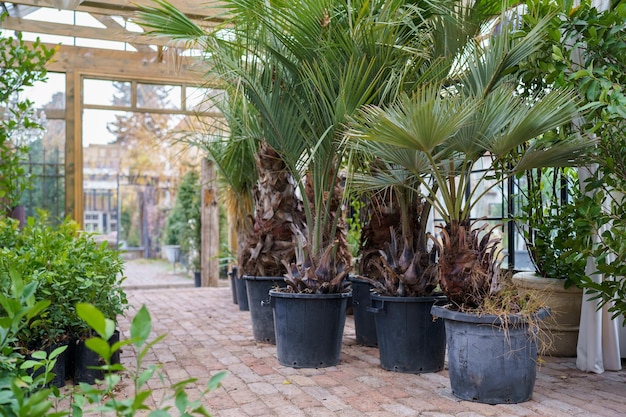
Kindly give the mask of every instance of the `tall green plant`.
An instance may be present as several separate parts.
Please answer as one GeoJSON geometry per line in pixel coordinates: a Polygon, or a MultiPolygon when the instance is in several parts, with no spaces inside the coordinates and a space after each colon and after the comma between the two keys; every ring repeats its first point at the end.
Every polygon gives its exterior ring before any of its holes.
{"type": "Polygon", "coordinates": [[[577,89],[589,111],[576,123],[576,130],[598,137],[598,145],[594,154],[591,178],[581,185],[586,194],[577,206],[576,224],[590,235],[596,237],[591,244],[580,242],[572,248],[576,251],[570,257],[572,261],[587,261],[589,256],[595,262],[588,262],[588,272],[601,277],[600,283],[587,276],[577,283],[598,299],[600,306],[607,304],[612,314],[626,316],[626,286],[621,278],[626,275],[625,251],[623,243],[626,236],[624,222],[626,207],[624,196],[626,189],[626,159],[623,151],[626,145],[623,133],[626,126],[626,97],[623,87],[626,81],[626,2],[620,0],[608,2],[606,11],[599,10],[589,1],[583,1],[576,5],[569,1],[537,1],[529,2],[534,16],[557,12],[557,17],[552,20],[552,43],[536,59],[537,64],[534,68],[540,68],[541,76],[531,67],[526,68],[525,77],[526,85],[545,88],[545,82],[577,89]]]}
{"type": "Polygon", "coordinates": [[[468,47],[455,70],[444,80],[426,86],[386,107],[368,106],[357,115],[348,136],[355,142],[354,146],[373,152],[383,159],[402,166],[414,173],[427,193],[426,197],[444,221],[439,238],[433,240],[438,249],[439,282],[448,299],[459,306],[469,308],[480,306],[485,298],[500,290],[497,242],[486,227],[473,224],[470,219],[472,209],[484,194],[512,175],[534,167],[571,165],[594,142],[574,137],[560,141],[544,140],[542,134],[570,122],[576,114],[576,99],[572,90],[559,90],[538,94],[529,101],[517,95],[515,72],[518,65],[542,47],[546,22],[541,23],[523,37],[503,19],[498,33],[468,47]],[[518,161],[507,169],[494,172],[489,170],[469,181],[474,168],[480,161],[491,168],[504,166],[500,162],[525,143],[530,144],[518,161]]]}
{"type": "MultiPolygon", "coordinates": [[[[43,128],[33,118],[32,101],[19,98],[18,93],[22,91],[24,87],[31,86],[36,82],[46,80],[46,64],[52,57],[55,50],[47,47],[38,40],[29,45],[23,40],[21,33],[17,32],[15,37],[5,37],[0,33],[0,92],[0,161],[0,213],[8,213],[19,204],[21,195],[30,185],[27,174],[23,166],[29,150],[28,144],[23,139],[18,137],[20,132],[35,131],[43,128]]],[[[5,15],[0,15],[0,22],[4,19],[5,15]]]]}
{"type": "Polygon", "coordinates": [[[381,103],[395,96],[398,92],[439,71],[439,66],[424,72],[422,57],[437,43],[424,22],[432,16],[445,13],[445,7],[427,2],[407,3],[403,1],[348,2],[327,0],[272,3],[255,0],[226,2],[229,18],[227,26],[210,36],[165,2],[156,1],[162,7],[144,9],[142,20],[155,34],[203,42],[202,46],[210,52],[214,72],[225,84],[242,90],[246,99],[259,118],[260,135],[251,135],[266,143],[284,162],[289,173],[293,176],[303,198],[306,227],[294,230],[300,238],[303,253],[299,261],[301,270],[290,268],[289,282],[296,291],[336,291],[340,289],[350,264],[350,255],[346,245],[342,204],[342,166],[345,154],[340,142],[344,122],[361,106],[370,103],[381,103]]]}
{"type": "Polygon", "coordinates": [[[201,243],[201,188],[199,174],[194,170],[189,170],[182,178],[178,189],[174,206],[167,219],[164,234],[163,240],[166,245],[180,245],[181,251],[189,260],[189,267],[195,271],[199,271],[201,263],[200,253],[201,243]]]}

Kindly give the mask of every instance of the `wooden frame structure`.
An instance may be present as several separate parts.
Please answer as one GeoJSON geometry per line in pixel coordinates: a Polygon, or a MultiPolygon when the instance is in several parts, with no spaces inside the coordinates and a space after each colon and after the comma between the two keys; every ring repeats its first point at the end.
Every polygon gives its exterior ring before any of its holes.
{"type": "MultiPolygon", "coordinates": [[[[31,20],[24,18],[41,7],[52,8],[53,0],[23,0],[12,2],[0,2],[0,6],[8,15],[2,23],[2,29],[22,32],[127,43],[132,46],[133,51],[103,49],[60,44],[53,60],[47,67],[49,71],[66,74],[65,98],[66,102],[64,114],[48,113],[49,118],[64,119],[66,124],[65,167],[65,182],[66,188],[65,213],[82,224],[84,209],[83,204],[82,109],[82,80],[87,77],[118,79],[164,84],[170,83],[194,85],[207,84],[204,76],[206,68],[202,60],[181,54],[182,49],[168,47],[165,41],[145,36],[138,32],[129,30],[119,23],[120,19],[130,19],[139,10],[137,5],[154,5],[150,0],[133,0],[83,1],[75,11],[88,13],[106,28],[98,28],[31,20]]],[[[209,6],[204,2],[185,0],[169,0],[177,8],[202,25],[210,26],[221,22],[222,8],[209,6]]]]}

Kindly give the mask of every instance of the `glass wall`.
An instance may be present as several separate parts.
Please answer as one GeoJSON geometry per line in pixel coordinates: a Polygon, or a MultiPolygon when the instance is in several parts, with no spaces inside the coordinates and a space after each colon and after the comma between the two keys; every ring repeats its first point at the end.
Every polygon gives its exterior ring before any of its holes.
{"type": "Polygon", "coordinates": [[[144,257],[154,257],[159,250],[166,218],[173,204],[179,180],[188,169],[199,169],[201,156],[197,148],[189,146],[185,139],[192,132],[196,132],[204,124],[199,116],[198,111],[216,112],[215,102],[207,99],[221,95],[213,90],[188,86],[184,84],[161,84],[129,80],[89,78],[83,78],[82,128],[83,152],[84,225],[86,229],[100,234],[109,241],[127,249],[132,248],[143,252],[144,257]]]}
{"type": "Polygon", "coordinates": [[[28,142],[30,149],[25,168],[32,181],[32,188],[26,191],[22,197],[21,203],[25,206],[27,216],[34,216],[37,209],[47,210],[52,220],[61,220],[65,215],[65,140],[66,136],[64,115],[65,111],[65,74],[59,73],[48,73],[48,82],[38,83],[34,86],[25,88],[22,95],[34,103],[35,117],[45,130],[31,132],[28,142]]]}

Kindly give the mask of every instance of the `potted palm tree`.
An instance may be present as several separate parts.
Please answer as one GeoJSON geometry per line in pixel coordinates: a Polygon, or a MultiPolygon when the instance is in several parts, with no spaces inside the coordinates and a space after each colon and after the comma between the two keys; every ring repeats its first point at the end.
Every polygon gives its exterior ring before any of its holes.
{"type": "MultiPolygon", "coordinates": [[[[435,304],[446,300],[437,289],[435,254],[427,236],[427,226],[431,212],[431,203],[423,197],[418,176],[422,175],[392,160],[386,160],[366,146],[355,143],[352,147],[360,157],[351,182],[357,189],[367,193],[371,202],[369,209],[372,222],[386,225],[389,230],[371,230],[370,224],[365,224],[359,274],[373,287],[372,306],[366,309],[373,313],[382,368],[390,370],[417,373],[443,370],[445,355],[445,333],[442,319],[433,320],[429,310],[435,304]]],[[[414,26],[415,38],[424,40],[421,47],[414,46],[410,52],[423,51],[406,58],[418,63],[421,70],[417,82],[402,88],[406,94],[429,83],[440,82],[450,74],[467,45],[480,35],[481,23],[492,16],[494,10],[498,10],[499,2],[481,2],[470,9],[466,5],[453,3],[449,9],[440,6],[414,26]]],[[[358,340],[359,320],[359,306],[355,306],[355,324],[358,340]]],[[[353,289],[356,283],[353,278],[353,289]]]]}
{"type": "MultiPolygon", "coordinates": [[[[281,160],[285,166],[281,171],[291,176],[303,200],[301,206],[305,222],[292,222],[291,233],[297,240],[298,257],[281,261],[287,268],[286,288],[271,292],[275,319],[293,314],[283,312],[283,306],[323,299],[320,303],[338,303],[338,308],[323,309],[336,311],[337,317],[304,319],[307,324],[303,335],[300,328],[282,333],[296,335],[316,352],[304,352],[302,346],[284,348],[276,329],[279,361],[290,366],[328,366],[338,362],[346,303],[349,292],[345,279],[351,267],[350,253],[347,247],[342,209],[343,188],[342,167],[344,152],[339,139],[347,117],[363,104],[384,102],[396,94],[400,85],[413,82],[409,75],[418,71],[418,66],[407,59],[406,47],[419,40],[410,28],[412,19],[421,20],[418,7],[406,7],[403,1],[381,2],[335,2],[303,1],[286,5],[251,0],[225,4],[229,14],[228,29],[211,36],[179,15],[175,18],[186,28],[186,36],[192,34],[206,41],[216,75],[227,85],[240,88],[259,121],[259,140],[268,151],[271,158],[259,158],[263,162],[281,160]],[[334,341],[328,343],[330,358],[318,358],[319,342],[326,339],[311,329],[316,324],[334,332],[334,341]]],[[[172,20],[162,19],[149,24],[156,33],[171,32],[172,20]]]]}
{"type": "Polygon", "coordinates": [[[425,197],[444,221],[432,239],[437,251],[439,284],[449,302],[448,306],[432,306],[433,316],[445,318],[450,381],[453,393],[463,399],[488,403],[519,402],[530,399],[534,385],[536,360],[536,324],[546,313],[529,304],[526,296],[509,292],[499,266],[501,261],[496,228],[472,219],[472,209],[484,194],[515,174],[535,167],[568,165],[593,142],[573,136],[556,142],[542,137],[544,133],[570,122],[576,113],[576,96],[572,91],[555,89],[537,94],[532,100],[522,98],[516,91],[515,68],[541,46],[545,21],[523,36],[511,36],[514,29],[509,19],[501,19],[497,33],[470,43],[445,81],[424,86],[387,107],[367,106],[355,118],[347,137],[388,161],[402,166],[415,173],[426,193],[425,197]],[[525,144],[530,144],[515,164],[507,165],[510,154],[525,144]],[[472,172],[482,165],[485,170],[472,177],[472,172]]]}

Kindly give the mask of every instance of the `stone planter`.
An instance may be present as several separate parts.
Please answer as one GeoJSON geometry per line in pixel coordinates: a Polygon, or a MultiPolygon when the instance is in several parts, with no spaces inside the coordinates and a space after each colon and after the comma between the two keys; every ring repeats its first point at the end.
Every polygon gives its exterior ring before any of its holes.
{"type": "Polygon", "coordinates": [[[551,316],[541,322],[540,327],[538,348],[541,354],[562,357],[575,357],[576,354],[583,294],[583,290],[575,286],[564,288],[564,279],[544,278],[533,272],[520,272],[513,275],[513,281],[518,288],[529,291],[544,299],[546,305],[551,309],[551,316]]]}

